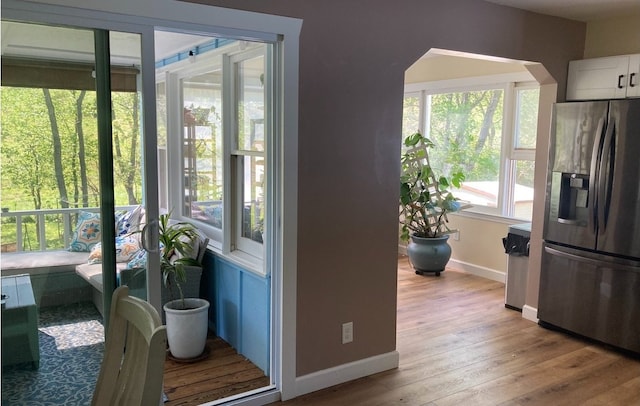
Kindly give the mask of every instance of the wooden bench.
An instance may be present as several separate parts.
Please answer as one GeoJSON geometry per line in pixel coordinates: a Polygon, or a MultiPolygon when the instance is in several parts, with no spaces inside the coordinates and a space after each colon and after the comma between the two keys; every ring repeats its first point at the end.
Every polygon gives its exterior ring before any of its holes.
{"type": "Polygon", "coordinates": [[[75,273],[75,267],[79,264],[88,263],[89,252],[72,252],[64,250],[20,252],[2,253],[0,257],[1,277],[29,274],[36,303],[39,308],[62,305],[91,300],[91,290],[90,285],[75,273]]]}
{"type": "MultiPolygon", "coordinates": [[[[103,294],[102,265],[83,263],[75,267],[75,273],[91,285],[91,297],[94,304],[101,314],[103,314],[103,294]]],[[[116,263],[118,286],[125,285],[129,286],[129,290],[130,295],[146,300],[146,269],[127,269],[127,263],[116,263]]],[[[185,297],[199,297],[200,293],[200,281],[202,273],[202,267],[194,266],[185,267],[187,280],[186,283],[182,284],[182,289],[185,297]]],[[[197,261],[202,262],[207,246],[209,239],[204,236],[198,243],[197,261]]],[[[162,285],[161,297],[162,305],[172,299],[169,290],[162,285]]],[[[175,295],[178,294],[176,289],[175,295]]]]}
{"type": "Polygon", "coordinates": [[[2,322],[2,366],[30,362],[34,369],[38,369],[40,356],[38,334],[38,312],[29,275],[25,274],[13,276],[2,277],[2,312],[1,316],[2,322]]]}
{"type": "MultiPolygon", "coordinates": [[[[130,295],[146,300],[146,269],[125,269],[126,263],[117,263],[117,269],[118,274],[117,281],[119,286],[125,285],[129,286],[129,290],[130,295]]],[[[76,267],[76,273],[90,284],[92,288],[92,301],[99,312],[103,315],[103,292],[102,271],[101,264],[81,264],[76,267]]],[[[202,268],[194,266],[188,266],[185,268],[187,276],[187,282],[182,287],[185,297],[199,297],[199,291],[202,268]]],[[[172,298],[167,288],[163,285],[161,295],[162,305],[174,298],[172,298]]],[[[177,290],[173,293],[177,295],[177,290]]]]}

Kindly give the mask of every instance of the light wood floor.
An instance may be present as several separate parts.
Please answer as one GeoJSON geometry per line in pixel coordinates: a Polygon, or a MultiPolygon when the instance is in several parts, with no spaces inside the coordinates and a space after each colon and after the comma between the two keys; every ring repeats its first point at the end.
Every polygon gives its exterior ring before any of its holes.
{"type": "Polygon", "coordinates": [[[399,368],[303,396],[290,401],[277,403],[284,405],[370,406],[403,405],[474,405],[594,405],[621,406],[640,405],[640,361],[598,345],[543,328],[522,318],[520,313],[504,308],[504,284],[450,270],[442,273],[440,277],[414,275],[405,258],[400,258],[398,274],[398,302],[397,349],[401,355],[399,368]]]}

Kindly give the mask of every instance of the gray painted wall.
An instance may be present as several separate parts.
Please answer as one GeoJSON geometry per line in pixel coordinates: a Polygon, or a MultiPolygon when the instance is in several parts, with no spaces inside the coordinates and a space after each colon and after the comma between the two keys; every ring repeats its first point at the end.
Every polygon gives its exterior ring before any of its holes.
{"type": "Polygon", "coordinates": [[[308,0],[199,0],[200,3],[302,18],[300,65],[298,243],[297,372],[299,376],[365,358],[394,351],[396,347],[396,293],[398,186],[404,71],[432,47],[541,62],[558,82],[559,100],[564,99],[567,61],[583,57],[586,24],[532,13],[475,0],[333,0],[321,2],[308,0]],[[341,323],[354,321],[354,343],[341,345],[341,323]]]}

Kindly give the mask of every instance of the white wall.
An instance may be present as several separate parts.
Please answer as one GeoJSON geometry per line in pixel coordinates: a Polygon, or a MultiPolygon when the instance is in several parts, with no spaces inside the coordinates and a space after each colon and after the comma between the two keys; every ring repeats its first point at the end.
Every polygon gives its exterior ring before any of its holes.
{"type": "Polygon", "coordinates": [[[522,64],[516,63],[506,63],[489,60],[478,59],[447,55],[431,55],[431,52],[424,57],[415,62],[405,73],[405,84],[412,83],[418,83],[428,81],[435,81],[500,74],[526,72],[526,70],[522,64]]]}

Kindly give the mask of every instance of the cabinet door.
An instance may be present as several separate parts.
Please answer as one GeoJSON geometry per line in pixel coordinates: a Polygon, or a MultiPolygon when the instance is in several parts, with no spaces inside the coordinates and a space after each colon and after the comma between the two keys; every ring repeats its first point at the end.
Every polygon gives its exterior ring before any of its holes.
{"type": "Polygon", "coordinates": [[[625,98],[628,84],[629,56],[619,56],[570,61],[568,73],[567,92],[567,100],[585,100],[606,99],[625,98]]]}
{"type": "Polygon", "coordinates": [[[636,54],[629,57],[628,80],[627,97],[640,97],[640,54],[636,54]]]}

